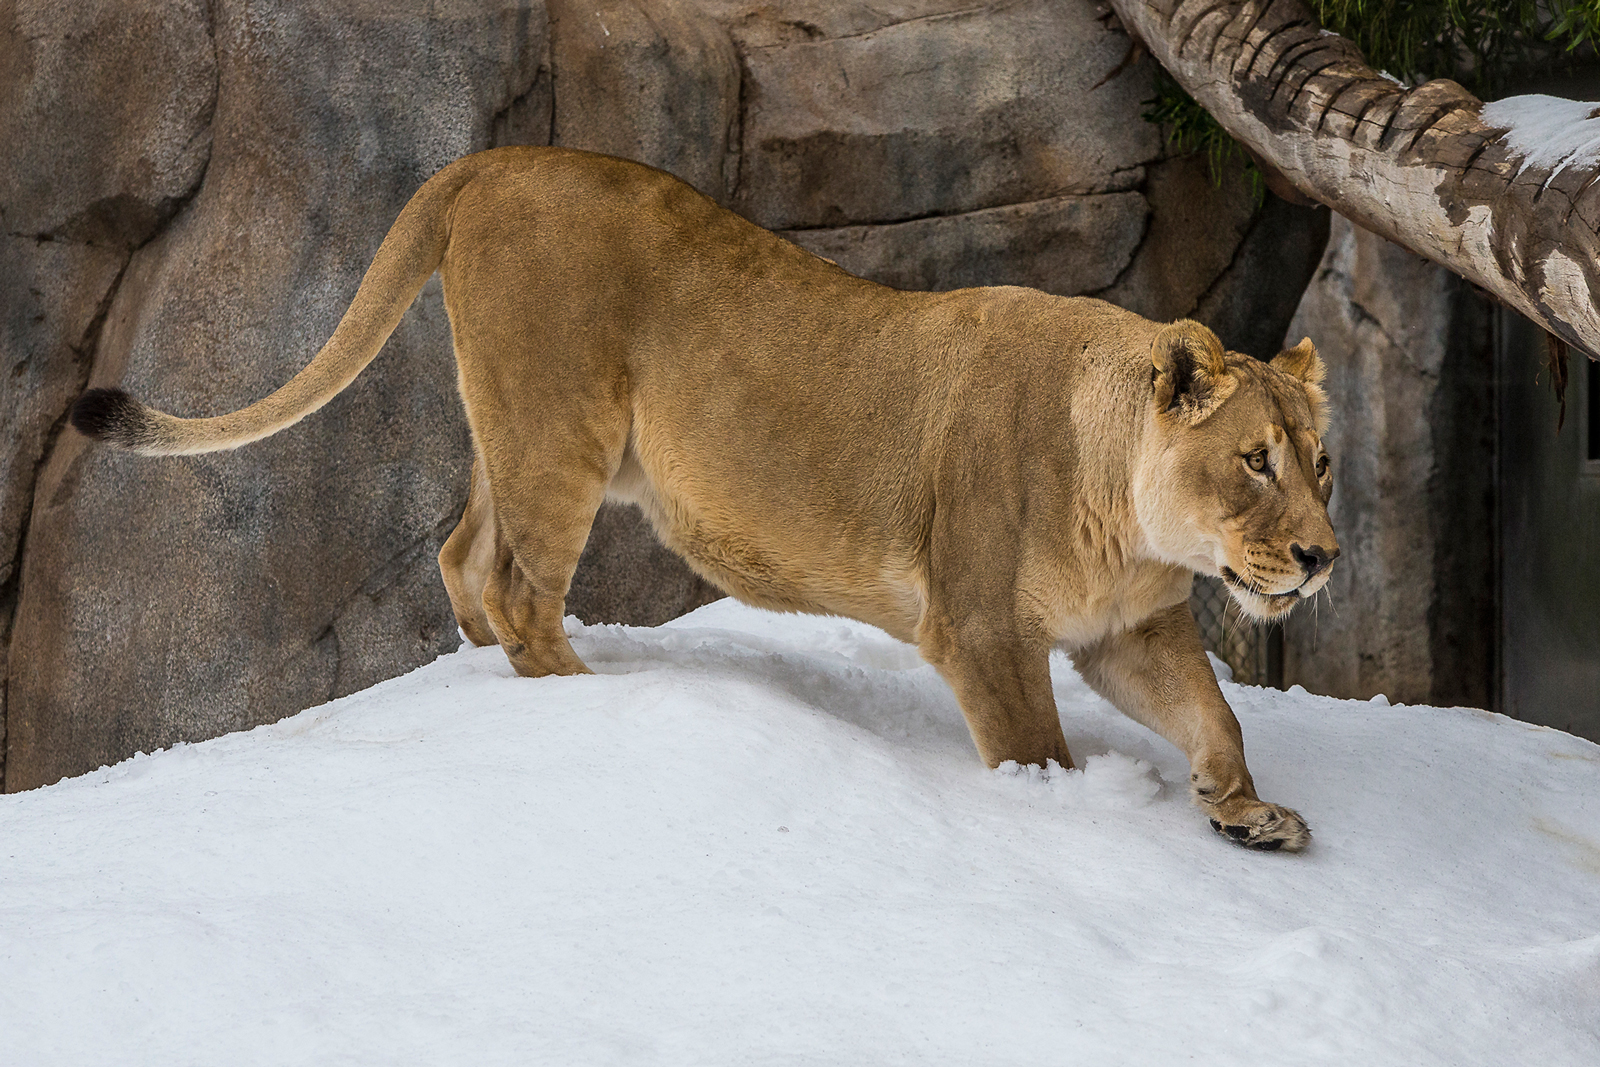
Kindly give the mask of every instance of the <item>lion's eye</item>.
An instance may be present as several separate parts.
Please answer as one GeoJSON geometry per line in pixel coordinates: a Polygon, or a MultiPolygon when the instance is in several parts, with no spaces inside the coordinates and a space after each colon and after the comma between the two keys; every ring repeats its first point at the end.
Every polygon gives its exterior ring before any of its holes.
{"type": "Polygon", "coordinates": [[[1328,456],[1323,455],[1318,458],[1315,468],[1316,474],[1319,479],[1325,476],[1328,471],[1330,463],[1328,456]]]}
{"type": "Polygon", "coordinates": [[[1259,449],[1246,455],[1245,460],[1247,465],[1252,471],[1263,472],[1267,469],[1268,461],[1267,450],[1259,449]]]}

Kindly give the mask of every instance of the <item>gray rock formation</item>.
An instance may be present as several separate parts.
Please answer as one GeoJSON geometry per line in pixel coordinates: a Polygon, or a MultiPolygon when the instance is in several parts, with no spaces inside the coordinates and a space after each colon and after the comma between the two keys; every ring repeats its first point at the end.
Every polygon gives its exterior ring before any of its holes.
{"type": "Polygon", "coordinates": [[[23,92],[6,126],[34,150],[6,155],[6,229],[35,234],[83,275],[60,288],[98,282],[97,296],[56,301],[66,338],[49,338],[50,315],[22,339],[60,365],[40,372],[54,386],[30,396],[46,447],[32,492],[6,676],[7,788],[27,788],[153,747],[254,725],[371,684],[455,646],[455,631],[431,559],[458,513],[470,452],[453,391],[448,328],[436,283],[406,318],[375,371],[304,426],[247,452],[154,463],[92,447],[58,422],[80,386],[122,383],[166,408],[195,414],[234,408],[285,381],[330,334],[389,224],[416,186],[452,158],[487,146],[498,115],[535,87],[546,50],[542,6],[510,3],[467,5],[452,18],[430,18],[431,3],[226,3],[78,5],[84,28],[23,22],[66,18],[55,5],[22,8],[6,47],[23,92]],[[102,48],[83,54],[78,34],[102,48]]]}
{"type": "Polygon", "coordinates": [[[1070,194],[1104,193],[1138,187],[1144,165],[1159,156],[1160,132],[1148,123],[1133,120],[1149,91],[1144,71],[1094,87],[1123,58],[1128,42],[1095,20],[1092,4],[1035,2],[977,8],[945,2],[908,5],[904,21],[835,35],[827,26],[810,26],[804,39],[745,45],[747,80],[737,210],[762,226],[784,230],[903,220],[964,212],[1070,194]]]}
{"type": "Polygon", "coordinates": [[[857,273],[897,288],[939,290],[994,284],[1022,285],[1066,293],[1094,292],[1111,286],[1132,259],[1145,234],[1150,210],[1148,201],[1136,191],[1085,196],[1065,196],[899,223],[779,232],[805,247],[857,273]]]}
{"type": "Polygon", "coordinates": [[[1327,387],[1335,416],[1325,442],[1335,460],[1335,491],[1329,508],[1343,552],[1323,595],[1290,619],[1284,630],[1284,681],[1316,692],[1364,698],[1383,693],[1396,702],[1489,707],[1494,700],[1493,355],[1485,305],[1466,281],[1336,216],[1326,255],[1290,329],[1290,336],[1312,335],[1329,369],[1327,387]]]}
{"type": "MultiPolygon", "coordinates": [[[[154,747],[263,723],[416,666],[457,643],[432,558],[464,501],[469,442],[452,388],[448,327],[436,283],[428,287],[374,367],[344,395],[298,428],[238,453],[153,462],[90,448],[61,424],[70,401],[85,385],[120,384],[181,414],[220,412],[259,397],[291,375],[326,339],[393,218],[419,183],[452,158],[493,144],[554,142],[632,157],[675,172],[718,200],[851,268],[892,284],[930,288],[1017,282],[1060,293],[1100,293],[1156,318],[1199,314],[1246,351],[1276,342],[1315,256],[1326,216],[1270,201],[1259,211],[1236,175],[1216,187],[1198,160],[1166,158],[1158,130],[1138,118],[1152,75],[1146,62],[1107,79],[1129,47],[1086,0],[1038,0],[976,8],[950,1],[529,0],[107,1],[18,1],[0,9],[0,186],[4,447],[0,452],[0,645],[7,790],[31,787],[154,747]]],[[[568,607],[585,618],[657,623],[716,594],[655,544],[633,510],[607,509],[597,523],[568,607]]]]}

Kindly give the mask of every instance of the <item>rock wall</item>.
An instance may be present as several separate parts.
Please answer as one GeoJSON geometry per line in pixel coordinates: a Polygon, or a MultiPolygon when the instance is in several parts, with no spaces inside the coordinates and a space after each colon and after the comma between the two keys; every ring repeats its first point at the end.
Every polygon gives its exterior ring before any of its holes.
{"type": "Polygon", "coordinates": [[[1333,696],[1366,698],[1382,692],[1395,702],[1491,707],[1495,698],[1494,361],[1488,306],[1469,284],[1431,263],[1336,216],[1324,259],[1290,328],[1290,337],[1312,336],[1329,369],[1327,385],[1335,417],[1326,442],[1336,464],[1331,513],[1343,553],[1324,594],[1290,618],[1284,629],[1284,682],[1333,696]]]}
{"type": "MultiPolygon", "coordinates": [[[[0,666],[6,790],[28,788],[148,749],[267,722],[406,670],[456,646],[456,633],[432,558],[463,504],[470,445],[452,388],[448,327],[436,281],[428,286],[372,370],[326,409],[291,431],[237,453],[151,462],[90,447],[62,424],[71,399],[85,386],[119,384],[180,414],[234,409],[287,380],[331,332],[388,226],[414,188],[453,157],[497,144],[554,143],[623,155],[669,169],[727,205],[856,271],[892,284],[930,289],[1005,282],[1108,297],[1153,317],[1201,316],[1237,349],[1270,354],[1322,247],[1327,215],[1271,201],[1259,209],[1237,174],[1214,187],[1199,160],[1167,158],[1158,131],[1138,117],[1151,88],[1147,60],[1111,75],[1130,47],[1087,0],[1035,0],[975,7],[953,1],[437,0],[16,0],[0,7],[0,223],[1,408],[9,431],[0,450],[0,666]]],[[[658,623],[716,594],[656,545],[632,510],[606,509],[598,520],[568,608],[587,618],[658,623]]]]}

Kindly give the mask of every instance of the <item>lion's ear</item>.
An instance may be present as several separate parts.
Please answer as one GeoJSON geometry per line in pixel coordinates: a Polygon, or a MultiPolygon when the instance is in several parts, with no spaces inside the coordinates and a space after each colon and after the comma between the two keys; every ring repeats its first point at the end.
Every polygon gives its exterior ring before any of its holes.
{"type": "Polygon", "coordinates": [[[1278,354],[1270,363],[1272,367],[1299,380],[1304,386],[1312,412],[1316,430],[1320,436],[1327,433],[1328,425],[1328,399],[1322,384],[1326,376],[1326,367],[1309,338],[1305,338],[1295,346],[1278,354]]]}
{"type": "Polygon", "coordinates": [[[1181,320],[1164,327],[1156,337],[1151,349],[1153,397],[1157,411],[1174,414],[1191,425],[1198,425],[1232,394],[1237,385],[1236,378],[1227,372],[1223,348],[1215,334],[1203,325],[1189,320],[1181,320]]]}
{"type": "Polygon", "coordinates": [[[1293,347],[1280,353],[1271,360],[1271,366],[1310,385],[1320,385],[1326,377],[1326,369],[1309,336],[1293,347]]]}

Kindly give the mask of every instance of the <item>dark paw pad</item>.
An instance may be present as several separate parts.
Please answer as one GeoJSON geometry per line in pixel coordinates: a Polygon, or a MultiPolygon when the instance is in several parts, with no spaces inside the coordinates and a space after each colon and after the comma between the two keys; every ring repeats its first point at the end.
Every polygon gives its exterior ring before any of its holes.
{"type": "Polygon", "coordinates": [[[1267,837],[1257,836],[1263,831],[1246,825],[1224,824],[1212,817],[1209,822],[1216,832],[1243,847],[1260,851],[1277,851],[1283,849],[1288,845],[1291,852],[1304,847],[1310,832],[1301,826],[1301,839],[1291,843],[1289,839],[1284,837],[1267,837]]]}
{"type": "Polygon", "coordinates": [[[1244,842],[1251,834],[1250,828],[1242,825],[1224,825],[1214,818],[1209,820],[1213,829],[1237,842],[1244,842]]]}

